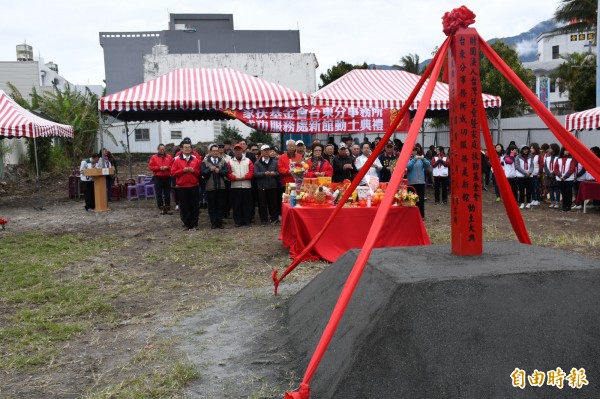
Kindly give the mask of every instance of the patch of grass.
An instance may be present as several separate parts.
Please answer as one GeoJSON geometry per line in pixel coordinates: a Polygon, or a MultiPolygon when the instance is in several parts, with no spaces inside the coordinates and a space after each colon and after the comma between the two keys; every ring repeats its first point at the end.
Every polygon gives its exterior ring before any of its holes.
{"type": "Polygon", "coordinates": [[[69,266],[98,252],[109,244],[109,238],[87,238],[77,235],[58,235],[24,234],[0,240],[0,257],[2,264],[0,271],[0,301],[6,309],[4,314],[0,316],[0,325],[4,325],[0,330],[0,370],[5,371],[46,364],[55,356],[58,350],[58,344],[84,331],[92,322],[113,317],[114,310],[92,283],[81,281],[76,274],[69,270],[69,266]]]}
{"type": "Polygon", "coordinates": [[[158,340],[152,345],[142,349],[132,357],[130,361],[120,369],[119,376],[106,376],[107,381],[97,381],[97,385],[108,383],[102,390],[95,392],[90,391],[85,397],[89,399],[121,398],[183,398],[183,389],[187,383],[200,377],[197,367],[190,361],[179,361],[181,355],[174,352],[173,348],[175,343],[171,340],[158,340]]]}

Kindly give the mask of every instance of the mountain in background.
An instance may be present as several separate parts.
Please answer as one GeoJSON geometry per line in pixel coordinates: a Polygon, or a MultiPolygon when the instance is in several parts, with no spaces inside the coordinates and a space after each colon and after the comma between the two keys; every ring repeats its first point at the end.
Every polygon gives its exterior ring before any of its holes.
{"type": "MultiPolygon", "coordinates": [[[[503,38],[494,38],[487,41],[487,43],[491,45],[497,41],[502,41],[506,43],[511,47],[515,49],[521,62],[529,62],[537,60],[537,37],[543,33],[552,31],[560,26],[552,19],[548,19],[548,20],[540,22],[528,31],[515,36],[503,38]]],[[[393,67],[389,65],[383,65],[369,64],[369,69],[383,69],[381,70],[393,69],[393,67]]],[[[420,67],[422,68],[428,65],[432,59],[428,59],[420,63],[420,67]]]]}
{"type": "Polygon", "coordinates": [[[504,38],[494,38],[487,41],[490,45],[498,41],[504,42],[516,50],[517,53],[521,62],[526,62],[537,61],[537,42],[536,40],[538,36],[544,33],[552,31],[561,26],[551,19],[538,23],[538,24],[528,31],[515,36],[504,38]]]}

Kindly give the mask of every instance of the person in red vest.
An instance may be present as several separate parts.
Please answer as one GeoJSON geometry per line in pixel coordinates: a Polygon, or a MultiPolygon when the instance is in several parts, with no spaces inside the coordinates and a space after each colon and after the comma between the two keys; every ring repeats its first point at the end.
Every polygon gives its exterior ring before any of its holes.
{"type": "Polygon", "coordinates": [[[191,142],[184,140],[181,147],[181,153],[174,160],[171,169],[171,174],[176,180],[176,188],[178,193],[180,216],[186,230],[198,229],[199,207],[199,187],[200,165],[202,160],[192,154],[192,149],[191,142]]]}
{"type": "Polygon", "coordinates": [[[157,153],[150,158],[149,164],[149,168],[153,173],[153,177],[156,199],[158,208],[161,210],[161,214],[172,214],[170,202],[171,182],[171,168],[173,161],[172,156],[166,152],[164,144],[159,144],[157,148],[157,153]]]}
{"type": "Polygon", "coordinates": [[[282,188],[285,189],[287,183],[294,183],[295,179],[291,172],[290,164],[293,162],[302,162],[303,160],[302,156],[296,152],[296,142],[290,139],[286,142],[287,152],[281,155],[278,159],[278,168],[280,176],[282,188]]]}

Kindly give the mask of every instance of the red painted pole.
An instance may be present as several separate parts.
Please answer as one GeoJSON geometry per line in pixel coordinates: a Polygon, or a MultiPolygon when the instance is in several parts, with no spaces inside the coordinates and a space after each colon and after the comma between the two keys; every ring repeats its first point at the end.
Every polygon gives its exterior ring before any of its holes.
{"type": "Polygon", "coordinates": [[[481,96],[479,62],[479,36],[474,28],[461,28],[453,35],[448,56],[449,62],[450,110],[450,138],[451,198],[451,227],[452,253],[461,256],[481,255],[483,250],[482,205],[482,167],[481,163],[480,124],[478,106],[481,96]]]}

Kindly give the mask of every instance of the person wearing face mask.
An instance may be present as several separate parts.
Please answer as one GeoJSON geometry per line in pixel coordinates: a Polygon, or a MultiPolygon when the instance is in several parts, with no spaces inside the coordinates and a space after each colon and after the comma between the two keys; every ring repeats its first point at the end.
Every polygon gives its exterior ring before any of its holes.
{"type": "Polygon", "coordinates": [[[154,183],[156,199],[158,208],[161,210],[161,214],[172,214],[170,202],[171,192],[171,177],[170,172],[173,159],[171,155],[167,153],[164,144],[159,144],[157,148],[157,153],[152,156],[149,162],[149,168],[152,172],[154,177],[154,183]]]}

